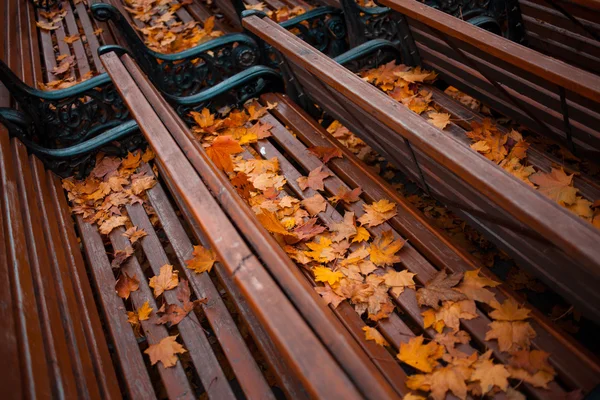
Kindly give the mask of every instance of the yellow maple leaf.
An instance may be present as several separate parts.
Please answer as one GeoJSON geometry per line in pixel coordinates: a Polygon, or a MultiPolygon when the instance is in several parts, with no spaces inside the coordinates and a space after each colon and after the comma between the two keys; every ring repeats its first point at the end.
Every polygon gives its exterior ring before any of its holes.
{"type": "Polygon", "coordinates": [[[483,394],[488,393],[492,388],[497,387],[502,391],[506,391],[508,387],[508,378],[510,374],[504,365],[500,364],[495,364],[489,359],[492,351],[488,350],[487,352],[480,356],[478,361],[473,365],[474,371],[470,379],[474,381],[479,381],[483,394]]]}
{"type": "Polygon", "coordinates": [[[305,254],[310,257],[314,260],[318,262],[328,262],[333,261],[336,257],[335,253],[331,246],[333,242],[329,239],[325,237],[321,237],[318,242],[310,242],[305,245],[312,251],[304,251],[304,255],[305,254]]]}
{"type": "Polygon", "coordinates": [[[524,307],[520,307],[518,303],[512,298],[508,298],[501,304],[496,301],[490,303],[491,307],[495,309],[489,315],[492,319],[502,321],[521,321],[529,318],[530,310],[524,307]]]}
{"type": "Polygon", "coordinates": [[[423,372],[432,372],[433,370],[438,364],[437,360],[444,354],[444,348],[436,343],[432,341],[423,346],[424,337],[421,335],[410,339],[408,343],[401,343],[399,352],[397,358],[407,364],[423,372]]]}
{"type": "Polygon", "coordinates": [[[377,329],[368,326],[364,326],[362,329],[365,333],[365,339],[375,341],[375,343],[381,346],[390,346],[386,339],[385,339],[377,329]]]}
{"type": "Polygon", "coordinates": [[[208,108],[205,108],[200,112],[191,111],[190,114],[194,119],[194,120],[201,128],[205,128],[213,125],[215,122],[214,114],[212,114],[208,108]]]}
{"type": "Polygon", "coordinates": [[[357,233],[356,227],[354,221],[354,213],[346,211],[342,222],[332,222],[330,230],[335,233],[332,237],[333,242],[339,242],[343,240],[348,239],[353,236],[357,233]]]}
{"type": "Polygon", "coordinates": [[[137,309],[137,314],[139,321],[144,321],[149,319],[149,317],[153,310],[153,308],[149,306],[149,301],[146,301],[142,306],[137,309]]]}
{"type": "Polygon", "coordinates": [[[216,259],[214,254],[212,250],[204,248],[203,246],[194,246],[193,254],[193,258],[186,261],[187,268],[192,270],[197,273],[210,272],[216,259]]]}
{"type": "Polygon", "coordinates": [[[352,238],[351,242],[354,243],[359,243],[364,241],[368,241],[370,239],[370,235],[367,229],[361,226],[357,227],[356,228],[356,235],[352,238]]]}
{"type": "Polygon", "coordinates": [[[477,313],[476,306],[473,300],[462,300],[457,302],[451,301],[444,301],[439,309],[435,311],[435,317],[436,321],[443,321],[444,325],[456,331],[458,331],[460,327],[460,320],[470,320],[478,317],[477,313]]]}
{"type": "Polygon", "coordinates": [[[485,340],[497,339],[500,351],[509,352],[529,348],[532,338],[536,337],[536,333],[528,322],[524,321],[494,321],[489,324],[490,330],[486,332],[485,340]]]}
{"type": "Polygon", "coordinates": [[[438,320],[435,309],[427,309],[421,313],[423,319],[423,323],[425,330],[431,327],[439,333],[442,333],[445,326],[444,320],[438,320]]]}
{"type": "Polygon", "coordinates": [[[143,352],[149,355],[152,365],[153,365],[160,361],[166,369],[167,368],[175,366],[178,360],[177,354],[182,354],[186,352],[183,346],[176,341],[177,335],[173,336],[168,336],[164,338],[157,343],[152,344],[143,352]]]}
{"type": "Polygon", "coordinates": [[[393,233],[390,229],[374,240],[369,249],[370,259],[376,266],[390,266],[400,261],[400,257],[396,254],[403,246],[405,242],[401,239],[394,240],[393,233]]]}
{"type": "Polygon", "coordinates": [[[338,282],[342,277],[343,279],[343,275],[340,271],[335,271],[335,272],[330,269],[326,267],[319,266],[312,269],[315,276],[315,281],[320,282],[326,282],[330,285],[333,285],[338,282]]]}
{"type": "Polygon", "coordinates": [[[391,202],[385,199],[383,199],[369,205],[363,204],[365,212],[358,220],[363,226],[372,227],[379,225],[396,215],[396,203],[391,202]]]}
{"type": "Polygon", "coordinates": [[[178,286],[178,271],[173,271],[173,266],[168,264],[164,264],[160,269],[159,275],[152,277],[149,282],[149,286],[154,289],[154,296],[157,297],[161,295],[165,291],[173,289],[178,286]]]}

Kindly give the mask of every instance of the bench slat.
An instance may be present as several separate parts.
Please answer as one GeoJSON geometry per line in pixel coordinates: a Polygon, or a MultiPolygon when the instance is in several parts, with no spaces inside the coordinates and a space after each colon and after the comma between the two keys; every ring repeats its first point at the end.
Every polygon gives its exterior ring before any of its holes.
{"type": "MultiPolygon", "coordinates": [[[[79,79],[91,71],[86,52],[84,48],[82,37],[72,43],[71,46],[74,52],[77,64],[76,65],[79,72],[79,79]]],[[[69,36],[78,35],[80,34],[73,10],[68,0],[67,0],[62,3],[67,13],[64,20],[66,23],[66,27],[69,36]]]]}
{"type": "Polygon", "coordinates": [[[13,298],[13,312],[17,319],[18,348],[19,352],[24,396],[31,398],[51,398],[52,392],[44,345],[35,296],[35,291],[31,274],[23,223],[21,216],[15,172],[11,160],[11,150],[8,135],[0,135],[0,179],[2,194],[4,230],[7,240],[7,253],[10,271],[10,282],[13,298]]]}
{"type": "Polygon", "coordinates": [[[86,6],[83,2],[79,2],[76,6],[77,16],[80,23],[84,31],[89,49],[91,53],[94,69],[99,73],[105,72],[104,70],[98,54],[98,49],[100,45],[98,38],[94,33],[95,29],[92,23],[90,14],[89,14],[86,6]]]}

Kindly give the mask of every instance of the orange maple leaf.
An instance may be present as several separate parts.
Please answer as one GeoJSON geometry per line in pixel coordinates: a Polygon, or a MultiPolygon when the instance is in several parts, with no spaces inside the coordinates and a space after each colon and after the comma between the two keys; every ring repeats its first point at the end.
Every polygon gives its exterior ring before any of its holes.
{"type": "Polygon", "coordinates": [[[177,335],[173,336],[169,336],[164,338],[157,343],[152,344],[143,352],[149,355],[152,365],[153,365],[160,361],[166,369],[167,368],[175,366],[178,360],[177,354],[182,354],[187,351],[183,346],[176,341],[177,335]]]}
{"type": "Polygon", "coordinates": [[[207,154],[218,168],[226,172],[233,172],[234,166],[230,155],[240,153],[244,151],[237,141],[230,136],[218,136],[206,150],[207,154]]]}
{"type": "Polygon", "coordinates": [[[160,269],[159,275],[152,277],[149,282],[149,286],[154,289],[154,296],[157,297],[161,295],[165,291],[170,290],[177,287],[179,281],[178,278],[178,271],[173,271],[173,266],[168,264],[164,264],[160,269]]]}

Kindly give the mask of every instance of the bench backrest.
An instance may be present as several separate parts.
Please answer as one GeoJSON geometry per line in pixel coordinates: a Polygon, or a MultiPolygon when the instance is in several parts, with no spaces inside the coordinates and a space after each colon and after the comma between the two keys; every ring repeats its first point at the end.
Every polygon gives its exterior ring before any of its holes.
{"type": "Polygon", "coordinates": [[[555,0],[519,0],[519,5],[525,30],[525,41],[528,46],[539,51],[595,73],[600,73],[600,3],[596,0],[579,0],[575,1],[555,0]]]}
{"type": "Polygon", "coordinates": [[[591,315],[600,316],[598,308],[590,305],[589,299],[596,296],[588,283],[600,281],[600,232],[587,223],[517,180],[470,149],[431,125],[423,119],[343,67],[303,43],[269,20],[252,16],[244,19],[244,26],[280,52],[303,93],[340,121],[416,181],[427,185],[433,193],[476,210],[484,211],[490,218],[482,221],[465,212],[478,227],[491,234],[503,233],[505,242],[514,247],[514,252],[524,264],[544,266],[544,270],[538,272],[547,277],[551,284],[572,301],[585,307],[591,315]],[[513,221],[526,231],[535,232],[542,242],[530,238],[526,232],[513,228],[504,228],[494,221],[513,221]],[[567,269],[570,279],[561,279],[567,269]]]}
{"type": "MultiPolygon", "coordinates": [[[[436,70],[445,81],[535,131],[560,140],[577,150],[597,152],[600,148],[600,76],[582,70],[491,33],[420,3],[410,0],[382,0],[382,4],[397,12],[404,17],[401,21],[408,34],[397,36],[403,47],[416,46],[420,61],[425,67],[436,70]]],[[[346,18],[357,19],[356,14],[346,18]]]]}

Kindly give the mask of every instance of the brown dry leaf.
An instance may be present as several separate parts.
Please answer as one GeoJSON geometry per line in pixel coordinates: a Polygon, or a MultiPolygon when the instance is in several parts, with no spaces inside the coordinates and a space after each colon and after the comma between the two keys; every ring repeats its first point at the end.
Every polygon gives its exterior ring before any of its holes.
{"type": "Polygon", "coordinates": [[[345,276],[339,271],[333,271],[327,267],[317,266],[312,270],[315,277],[315,281],[320,282],[326,282],[330,285],[334,285],[335,283],[339,282],[339,280],[345,276]]]}
{"type": "Polygon", "coordinates": [[[554,375],[548,373],[544,371],[539,371],[534,374],[529,373],[523,369],[513,368],[509,366],[508,369],[511,375],[511,378],[523,381],[532,385],[532,386],[541,388],[548,389],[548,383],[554,379],[554,375]]]}
{"type": "Polygon", "coordinates": [[[190,114],[194,119],[195,122],[202,128],[206,128],[211,126],[215,124],[215,119],[214,114],[212,114],[208,108],[203,108],[202,112],[191,111],[190,114]]]}
{"type": "Polygon", "coordinates": [[[495,300],[495,294],[484,287],[495,287],[501,284],[500,283],[488,278],[480,276],[479,275],[481,268],[474,270],[465,272],[463,279],[461,284],[454,289],[465,294],[470,299],[489,304],[495,300]]]}
{"type": "Polygon", "coordinates": [[[50,23],[42,21],[36,21],[36,25],[41,29],[46,31],[50,31],[55,30],[59,28],[59,26],[55,25],[52,23],[50,23]]]}
{"type": "Polygon", "coordinates": [[[396,254],[403,246],[405,242],[403,240],[399,239],[394,240],[393,232],[390,229],[384,232],[372,242],[369,249],[370,259],[374,264],[381,267],[390,266],[401,261],[400,257],[396,254]]]}
{"type": "Polygon", "coordinates": [[[123,236],[128,238],[130,240],[131,244],[133,244],[143,237],[147,236],[147,232],[143,229],[138,229],[137,225],[132,227],[126,230],[123,234],[123,236]]]}
{"type": "Polygon", "coordinates": [[[72,65],[74,65],[75,61],[75,57],[73,56],[66,56],[60,63],[60,64],[52,69],[52,73],[55,75],[61,75],[69,71],[72,65]]]}
{"type": "Polygon", "coordinates": [[[497,339],[500,351],[510,352],[522,349],[528,349],[531,343],[531,339],[536,337],[536,333],[528,322],[522,321],[494,321],[489,324],[490,330],[486,332],[485,340],[497,339]]]}
{"type": "Polygon", "coordinates": [[[308,148],[308,151],[313,154],[321,160],[324,164],[328,163],[331,159],[336,158],[342,158],[343,154],[341,149],[337,147],[328,147],[314,146],[308,148]]]}
{"type": "Polygon", "coordinates": [[[457,301],[467,299],[466,295],[453,289],[460,281],[463,277],[462,273],[453,273],[452,275],[448,275],[445,270],[442,270],[437,273],[425,286],[417,291],[417,301],[420,306],[425,305],[438,309],[440,301],[457,301]]]}
{"type": "Polygon", "coordinates": [[[127,260],[134,254],[134,250],[131,246],[127,246],[124,250],[119,250],[115,251],[113,260],[111,262],[111,267],[114,269],[118,268],[127,260]]]}
{"type": "Polygon", "coordinates": [[[317,193],[313,196],[305,199],[301,201],[302,206],[306,209],[311,216],[314,216],[326,210],[327,206],[327,202],[325,200],[321,195],[317,193]]]}
{"type": "Polygon", "coordinates": [[[445,113],[432,112],[428,114],[429,118],[428,122],[432,124],[438,128],[442,130],[450,123],[451,114],[445,113]]]}
{"type": "Polygon", "coordinates": [[[127,156],[123,159],[121,164],[121,168],[128,169],[135,169],[140,165],[142,153],[140,151],[136,151],[135,153],[128,152],[127,156]]]}
{"type": "Polygon", "coordinates": [[[472,357],[465,359],[459,359],[444,367],[438,368],[431,374],[427,375],[420,374],[409,376],[406,382],[407,387],[413,390],[421,390],[431,392],[431,397],[435,400],[445,400],[448,390],[458,398],[464,400],[467,396],[467,386],[466,381],[470,379],[473,371],[470,365],[474,362],[475,352],[472,357]]]}
{"type": "Polygon", "coordinates": [[[178,278],[178,271],[173,271],[173,266],[168,264],[164,264],[160,269],[159,275],[153,276],[149,282],[149,286],[154,289],[154,294],[155,298],[161,295],[165,291],[170,290],[177,287],[179,281],[178,278]]]}
{"type": "Polygon", "coordinates": [[[364,326],[362,329],[365,333],[365,339],[375,341],[375,343],[381,346],[387,346],[389,347],[390,345],[380,332],[376,329],[368,326],[364,326]]]}
{"type": "Polygon", "coordinates": [[[94,35],[97,36],[103,33],[104,32],[102,28],[99,28],[94,31],[93,32],[94,35]]]}
{"type": "Polygon", "coordinates": [[[326,231],[326,228],[315,223],[319,220],[316,218],[311,218],[301,225],[297,227],[293,230],[293,234],[297,237],[298,240],[307,240],[312,238],[326,231]]]}
{"type": "Polygon", "coordinates": [[[150,344],[148,348],[143,352],[149,355],[152,365],[155,365],[158,361],[162,362],[163,366],[167,368],[175,366],[178,360],[177,354],[182,354],[186,352],[183,346],[176,341],[177,335],[173,336],[169,336],[164,338],[159,342],[155,344],[150,344]]]}
{"type": "Polygon", "coordinates": [[[150,189],[156,185],[157,181],[153,175],[143,175],[143,174],[131,179],[132,181],[131,187],[132,191],[135,195],[139,195],[150,189]]]}
{"type": "Polygon", "coordinates": [[[272,133],[269,131],[274,127],[270,124],[266,123],[257,122],[247,130],[247,134],[255,136],[258,140],[264,139],[272,136],[272,133]]]}
{"type": "Polygon", "coordinates": [[[212,250],[204,248],[203,246],[195,246],[192,254],[193,258],[189,260],[186,260],[187,267],[197,273],[210,272],[216,259],[216,258],[212,250]]]}
{"type": "Polygon", "coordinates": [[[165,324],[169,323],[172,326],[179,324],[194,308],[201,304],[205,304],[208,300],[205,298],[193,301],[190,301],[191,295],[189,284],[187,280],[182,279],[178,286],[177,298],[182,304],[182,306],[175,304],[164,304],[157,312],[160,316],[157,320],[157,324],[165,324]]]}
{"type": "Polygon", "coordinates": [[[361,216],[358,220],[363,226],[372,227],[379,225],[391,218],[397,214],[396,207],[397,207],[396,203],[391,202],[385,199],[383,199],[369,205],[365,204],[363,206],[365,214],[361,216]]]}
{"type": "Polygon", "coordinates": [[[314,190],[324,190],[324,185],[323,180],[328,177],[333,176],[329,171],[322,171],[322,166],[319,166],[310,172],[308,177],[301,177],[297,179],[300,189],[304,191],[305,189],[310,188],[314,190]]]}
{"type": "Polygon", "coordinates": [[[539,371],[544,371],[553,375],[555,375],[556,371],[548,361],[550,354],[540,350],[520,350],[512,353],[509,363],[512,367],[526,370],[527,372],[534,374],[539,371]]]}
{"type": "Polygon", "coordinates": [[[490,303],[491,307],[495,309],[489,315],[492,319],[502,321],[521,321],[529,318],[530,309],[525,308],[521,308],[517,302],[512,298],[508,298],[501,304],[496,301],[490,303]]]}
{"type": "Polygon", "coordinates": [[[323,287],[319,286],[315,287],[315,291],[321,295],[321,297],[325,300],[326,304],[330,304],[334,309],[343,301],[345,300],[345,298],[336,294],[332,289],[330,285],[326,284],[323,287]]]}
{"type": "Polygon", "coordinates": [[[398,272],[394,270],[389,270],[386,274],[382,276],[385,280],[385,284],[391,288],[394,295],[398,296],[403,293],[404,289],[407,288],[415,289],[415,283],[413,279],[416,274],[412,273],[407,270],[405,270],[398,272]]]}
{"type": "Polygon", "coordinates": [[[135,274],[131,277],[126,273],[123,273],[120,277],[116,284],[115,289],[119,297],[124,299],[128,299],[131,292],[137,291],[139,288],[139,281],[135,274]]]}
{"type": "Polygon", "coordinates": [[[100,233],[107,235],[114,229],[120,226],[124,226],[128,221],[128,217],[124,216],[114,216],[109,218],[103,222],[102,223],[99,228],[100,233]]]}
{"type": "Polygon", "coordinates": [[[64,37],[63,41],[68,44],[71,44],[78,40],[80,40],[80,35],[78,34],[74,34],[76,35],[66,36],[64,37]]]}
{"type": "Polygon", "coordinates": [[[329,198],[329,201],[333,203],[334,205],[340,201],[346,204],[350,204],[360,200],[360,195],[362,192],[361,188],[357,188],[349,190],[344,186],[340,188],[335,196],[329,198]]]}
{"type": "Polygon", "coordinates": [[[471,381],[479,381],[483,395],[487,393],[495,387],[496,387],[505,392],[508,388],[508,379],[510,374],[504,365],[500,364],[495,364],[489,359],[492,351],[488,350],[487,352],[480,356],[477,362],[473,365],[474,371],[471,377],[471,381]]]}
{"type": "Polygon", "coordinates": [[[572,186],[573,175],[567,175],[562,168],[558,169],[553,168],[549,174],[541,171],[534,174],[529,177],[530,181],[539,186],[538,191],[561,205],[569,205],[576,202],[576,195],[578,190],[572,186]]]}
{"type": "Polygon", "coordinates": [[[432,341],[423,346],[423,336],[421,335],[410,339],[408,343],[401,343],[399,352],[397,358],[407,364],[421,371],[431,373],[438,364],[437,360],[442,357],[444,351],[443,347],[432,341]]]}
{"type": "Polygon", "coordinates": [[[218,136],[206,150],[207,154],[218,168],[226,172],[233,172],[234,168],[231,156],[233,154],[237,154],[243,152],[243,148],[239,144],[239,143],[230,136],[218,136]]]}
{"type": "Polygon", "coordinates": [[[354,213],[346,211],[342,222],[336,223],[331,223],[330,230],[333,234],[334,231],[335,233],[331,238],[333,242],[339,242],[348,239],[352,236],[356,234],[357,232],[354,220],[354,213]]]}

